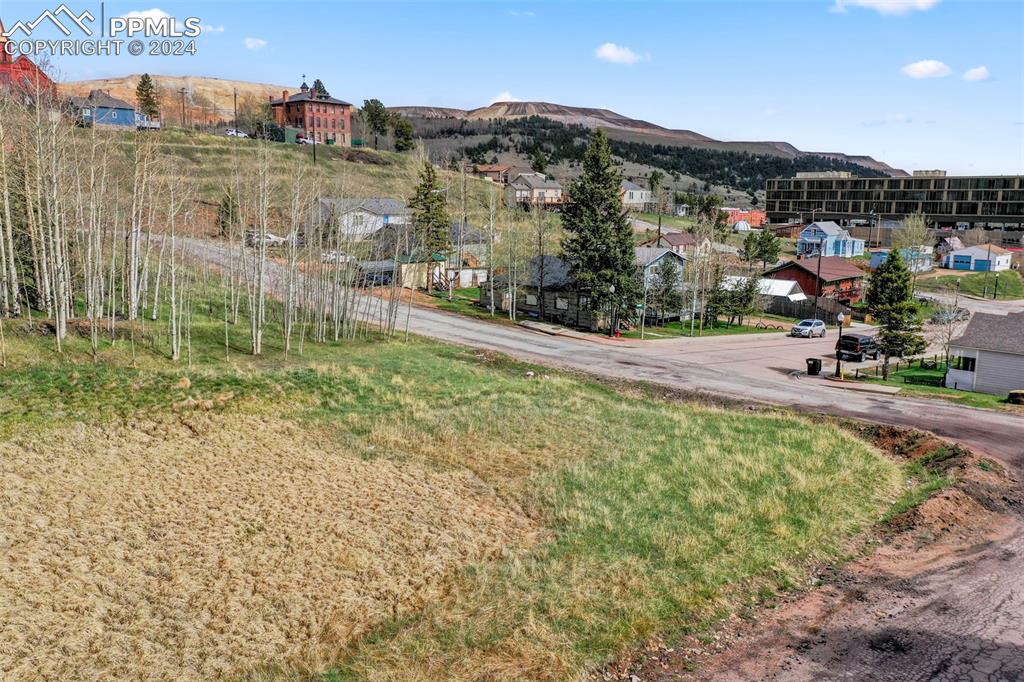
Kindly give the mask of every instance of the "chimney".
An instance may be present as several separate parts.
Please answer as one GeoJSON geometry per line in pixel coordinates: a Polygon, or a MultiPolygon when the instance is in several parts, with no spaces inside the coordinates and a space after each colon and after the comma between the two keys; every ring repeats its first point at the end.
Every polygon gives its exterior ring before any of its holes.
{"type": "Polygon", "coordinates": [[[282,100],[283,102],[287,102],[288,96],[288,91],[286,90],[282,90],[282,100]]]}

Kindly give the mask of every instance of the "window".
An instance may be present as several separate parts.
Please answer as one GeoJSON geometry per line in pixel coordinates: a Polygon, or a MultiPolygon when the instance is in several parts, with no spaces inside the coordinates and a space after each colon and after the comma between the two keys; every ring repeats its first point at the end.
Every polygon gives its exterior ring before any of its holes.
{"type": "Polygon", "coordinates": [[[527,294],[526,299],[526,306],[537,306],[538,300],[536,295],[531,294],[527,294]]]}
{"type": "Polygon", "coordinates": [[[585,296],[580,296],[578,299],[578,306],[583,309],[587,309],[590,304],[589,297],[585,296]]]}
{"type": "Polygon", "coordinates": [[[975,372],[976,362],[976,358],[963,356],[960,356],[953,358],[953,369],[968,372],[975,372]]]}
{"type": "Polygon", "coordinates": [[[569,304],[568,299],[556,296],[555,302],[557,310],[568,310],[569,304]]]}

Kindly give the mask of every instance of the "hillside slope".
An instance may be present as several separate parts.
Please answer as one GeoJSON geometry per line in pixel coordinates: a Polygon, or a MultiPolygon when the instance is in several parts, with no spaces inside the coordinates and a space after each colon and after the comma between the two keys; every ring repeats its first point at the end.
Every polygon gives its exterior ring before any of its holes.
{"type": "Polygon", "coordinates": [[[802,151],[785,141],[728,141],[718,140],[690,130],[670,129],[644,120],[634,119],[606,109],[577,107],[541,102],[497,102],[487,106],[471,110],[437,107],[403,106],[391,109],[409,117],[436,118],[450,118],[470,121],[512,119],[539,116],[564,123],[604,128],[612,138],[651,144],[675,145],[759,154],[767,154],[789,158],[813,155],[853,162],[893,176],[905,176],[905,172],[868,156],[831,152],[802,151]]]}
{"type": "MultiPolygon", "coordinates": [[[[247,101],[265,102],[270,96],[280,97],[282,90],[297,90],[296,86],[286,86],[194,76],[171,76],[151,74],[160,92],[160,104],[163,116],[173,121],[180,115],[180,93],[183,88],[186,92],[186,102],[191,119],[204,121],[229,120],[233,117],[235,92],[240,106],[247,101]]],[[[128,102],[135,102],[135,92],[141,74],[133,74],[122,77],[68,82],[59,85],[61,94],[83,96],[95,89],[105,90],[113,96],[128,102]]]]}

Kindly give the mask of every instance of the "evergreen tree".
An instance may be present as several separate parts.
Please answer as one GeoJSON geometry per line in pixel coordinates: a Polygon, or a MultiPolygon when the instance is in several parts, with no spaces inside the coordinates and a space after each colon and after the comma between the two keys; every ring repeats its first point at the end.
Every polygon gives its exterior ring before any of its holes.
{"type": "Polygon", "coordinates": [[[778,261],[781,250],[781,243],[775,233],[766,228],[762,228],[757,234],[756,251],[758,258],[762,263],[762,270],[765,270],[769,264],[774,264],[778,261]]]}
{"type": "Polygon", "coordinates": [[[537,148],[534,153],[531,162],[531,169],[538,173],[545,173],[547,162],[543,151],[539,148],[537,148]]]}
{"type": "Polygon", "coordinates": [[[653,287],[653,298],[658,310],[659,316],[664,317],[665,313],[679,312],[684,304],[684,298],[682,286],[682,271],[672,258],[665,258],[662,265],[657,279],[653,287]]]}
{"type": "Polygon", "coordinates": [[[322,81],[319,79],[315,79],[314,83],[312,88],[313,92],[322,97],[329,97],[330,95],[322,81]]]}
{"type": "Polygon", "coordinates": [[[760,260],[759,243],[758,234],[751,231],[744,236],[742,250],[740,256],[743,261],[749,263],[753,263],[760,260]]]}
{"type": "Polygon", "coordinates": [[[424,161],[420,176],[420,180],[409,206],[413,209],[413,218],[419,245],[424,252],[422,256],[426,258],[428,271],[427,282],[428,291],[433,291],[433,282],[432,271],[434,254],[446,254],[450,249],[450,217],[447,211],[446,198],[439,185],[436,169],[429,161],[424,161]]]}
{"type": "Polygon", "coordinates": [[[376,99],[365,100],[362,110],[363,121],[366,128],[374,137],[374,149],[378,149],[378,136],[386,134],[390,122],[390,118],[387,110],[381,101],[376,99]]]}
{"type": "Polygon", "coordinates": [[[912,276],[897,248],[893,249],[871,277],[866,299],[869,310],[880,326],[878,342],[884,355],[883,378],[888,378],[890,357],[912,355],[923,351],[927,345],[920,333],[921,325],[912,296],[912,276]]]}
{"type": "Polygon", "coordinates": [[[564,254],[580,293],[589,297],[591,310],[605,310],[614,318],[634,307],[642,293],[636,266],[632,231],[622,204],[620,193],[621,176],[613,165],[606,135],[602,129],[592,132],[590,144],[583,158],[582,175],[568,186],[568,204],[563,208],[562,223],[567,234],[563,246],[564,254]]]}
{"type": "Polygon", "coordinates": [[[144,73],[140,78],[136,90],[137,105],[139,112],[144,114],[150,118],[156,118],[159,114],[159,106],[157,100],[157,93],[156,84],[148,73],[144,73]]]}
{"type": "Polygon", "coordinates": [[[413,138],[414,133],[414,129],[410,121],[402,115],[396,113],[391,116],[391,124],[395,137],[395,150],[399,152],[409,151],[415,148],[415,142],[413,138]]]}

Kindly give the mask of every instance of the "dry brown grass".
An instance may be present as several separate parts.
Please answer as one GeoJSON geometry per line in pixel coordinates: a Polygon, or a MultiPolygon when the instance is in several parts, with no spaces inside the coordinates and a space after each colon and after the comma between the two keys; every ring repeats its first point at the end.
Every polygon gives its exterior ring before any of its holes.
{"type": "Polygon", "coordinates": [[[536,528],[523,512],[465,469],[440,470],[425,463],[358,458],[326,431],[309,430],[275,418],[188,412],[158,420],[104,427],[84,425],[0,443],[0,669],[4,679],[210,679],[230,677],[268,665],[311,671],[322,669],[343,646],[375,624],[410,611],[439,596],[455,567],[495,557],[508,545],[523,547],[535,540],[536,528]]]}

